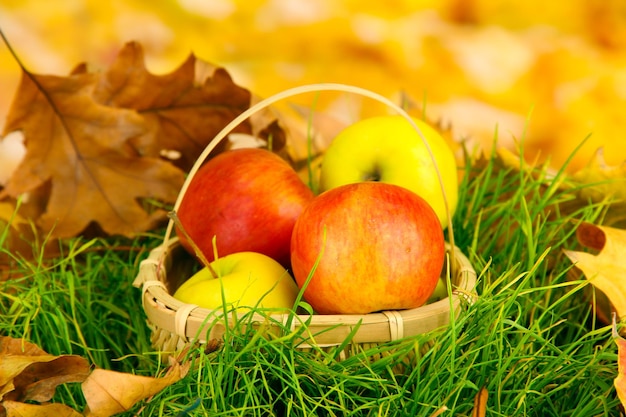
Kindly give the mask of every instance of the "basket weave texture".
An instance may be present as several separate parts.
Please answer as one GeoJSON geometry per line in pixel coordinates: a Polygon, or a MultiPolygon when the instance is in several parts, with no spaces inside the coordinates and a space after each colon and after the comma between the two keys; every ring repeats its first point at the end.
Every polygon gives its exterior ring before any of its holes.
{"type": "MultiPolygon", "coordinates": [[[[452,309],[457,316],[462,300],[471,300],[476,282],[476,273],[469,261],[458,248],[454,248],[454,263],[449,270],[453,291],[450,297],[413,309],[381,312],[362,315],[298,315],[290,318],[290,314],[271,315],[269,319],[257,313],[250,322],[269,327],[276,332],[285,332],[285,323],[291,323],[288,331],[294,331],[300,326],[307,326],[298,349],[309,349],[313,346],[324,349],[329,349],[342,344],[351,336],[350,345],[370,346],[432,331],[449,323],[452,309]]],[[[198,263],[183,248],[176,237],[152,250],[147,258],[142,261],[134,285],[142,288],[142,302],[152,333],[152,342],[154,347],[163,351],[171,351],[179,349],[191,342],[205,343],[211,340],[222,340],[226,331],[226,327],[232,324],[222,310],[215,311],[184,303],[172,297],[177,287],[192,274],[198,263]]],[[[448,252],[453,249],[447,244],[446,248],[448,252]]]]}
{"type": "MultiPolygon", "coordinates": [[[[350,338],[349,348],[375,345],[428,332],[449,324],[451,317],[459,315],[462,299],[473,299],[476,280],[476,273],[469,261],[456,246],[448,244],[446,248],[450,260],[444,268],[453,288],[452,294],[445,299],[413,309],[381,312],[362,315],[302,315],[284,314],[267,317],[257,314],[245,322],[259,327],[263,326],[271,332],[279,334],[301,330],[301,342],[297,345],[298,349],[320,348],[325,350],[346,345],[346,340],[350,338]]],[[[155,347],[164,351],[176,350],[191,342],[205,343],[222,339],[233,321],[224,310],[210,310],[176,300],[171,294],[198,268],[198,262],[183,249],[177,238],[168,238],[173,224],[170,220],[164,243],[151,251],[148,258],[142,261],[134,285],[142,288],[142,304],[153,332],[152,342],[155,347]]],[[[430,148],[423,134],[404,109],[383,96],[355,86],[331,83],[300,86],[282,92],[256,103],[237,117],[219,132],[198,158],[182,188],[174,208],[176,210],[185,192],[190,179],[210,153],[239,123],[281,100],[300,94],[330,91],[354,94],[374,100],[385,105],[405,118],[419,134],[431,154],[445,201],[446,194],[441,176],[430,148]]],[[[448,210],[450,237],[454,236],[448,210]]],[[[323,148],[316,151],[323,153],[323,148]]]]}

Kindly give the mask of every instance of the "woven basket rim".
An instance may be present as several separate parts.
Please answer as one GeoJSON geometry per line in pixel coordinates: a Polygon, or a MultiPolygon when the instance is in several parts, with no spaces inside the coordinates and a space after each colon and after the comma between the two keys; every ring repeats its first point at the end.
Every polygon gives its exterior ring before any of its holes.
{"type": "MultiPolygon", "coordinates": [[[[359,315],[355,314],[345,315],[272,314],[266,316],[254,313],[251,322],[261,323],[275,329],[284,328],[290,322],[290,332],[306,326],[303,339],[300,347],[337,345],[343,343],[347,337],[352,336],[351,343],[383,343],[415,335],[444,326],[449,323],[451,306],[458,315],[462,298],[470,302],[475,295],[476,273],[466,256],[457,248],[452,249],[450,244],[446,242],[446,251],[455,250],[454,265],[451,269],[451,277],[454,289],[450,297],[413,309],[388,311],[359,315]]],[[[173,237],[167,243],[154,248],[146,259],[142,261],[134,285],[142,288],[142,305],[149,321],[155,330],[165,331],[185,343],[192,341],[203,343],[212,339],[221,339],[231,323],[222,310],[211,310],[177,300],[167,290],[167,275],[166,258],[172,254],[173,250],[180,247],[179,238],[173,237]]]]}
{"type": "MultiPolygon", "coordinates": [[[[303,93],[331,91],[355,94],[372,99],[386,106],[406,119],[421,138],[431,157],[443,196],[448,217],[450,243],[446,243],[452,283],[456,287],[450,296],[438,301],[415,309],[387,311],[362,315],[296,315],[292,313],[267,316],[256,314],[251,321],[267,324],[271,327],[284,330],[286,323],[290,325],[290,331],[306,327],[301,346],[325,346],[345,343],[346,337],[351,337],[351,343],[365,344],[386,342],[421,333],[446,325],[460,310],[461,299],[472,299],[477,276],[469,261],[454,243],[451,215],[443,181],[433,153],[423,133],[410,116],[401,106],[370,90],[344,84],[323,83],[300,86],[283,91],[254,104],[225,126],[204,149],[192,167],[180,191],[173,210],[177,211],[188,185],[200,166],[210,153],[239,123],[276,102],[303,93]]],[[[162,332],[183,343],[193,340],[203,342],[222,337],[231,323],[224,311],[214,311],[181,302],[168,293],[166,259],[179,244],[178,238],[170,236],[174,225],[170,218],[162,244],[151,251],[147,259],[142,261],[134,285],[142,288],[142,305],[154,332],[162,332]],[[210,316],[221,319],[207,323],[210,316]]]]}

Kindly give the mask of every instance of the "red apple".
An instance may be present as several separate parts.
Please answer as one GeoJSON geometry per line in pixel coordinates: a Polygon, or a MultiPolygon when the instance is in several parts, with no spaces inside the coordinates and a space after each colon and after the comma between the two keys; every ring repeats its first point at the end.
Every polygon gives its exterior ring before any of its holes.
{"type": "MultiPolygon", "coordinates": [[[[217,155],[202,166],[191,181],[177,213],[184,229],[209,262],[214,261],[212,240],[215,235],[218,256],[247,251],[265,254],[287,267],[290,259],[290,238],[295,221],[314,196],[311,190],[305,185],[291,166],[279,156],[267,150],[254,148],[247,148],[227,151],[217,155]]],[[[179,232],[181,243],[191,254],[195,253],[184,234],[179,232]]]]}
{"type": "Polygon", "coordinates": [[[305,300],[320,314],[365,314],[376,311],[416,308],[425,303],[433,292],[442,271],[445,251],[443,231],[437,215],[432,207],[422,198],[408,189],[392,184],[377,182],[363,182],[340,186],[320,194],[305,209],[297,221],[292,234],[291,249],[292,272],[301,289],[313,269],[312,276],[304,293],[305,300]]]}

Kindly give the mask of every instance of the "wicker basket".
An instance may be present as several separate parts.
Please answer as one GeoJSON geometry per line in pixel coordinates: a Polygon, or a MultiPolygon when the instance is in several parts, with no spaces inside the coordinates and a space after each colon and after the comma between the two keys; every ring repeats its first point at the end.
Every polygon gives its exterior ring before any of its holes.
{"type": "MultiPolygon", "coordinates": [[[[450,268],[453,291],[450,297],[413,309],[358,315],[299,315],[292,319],[289,332],[306,323],[307,329],[298,348],[307,349],[313,346],[328,349],[341,345],[351,335],[351,344],[370,346],[432,331],[449,323],[451,307],[458,313],[462,299],[471,300],[476,282],[476,274],[469,261],[457,248],[454,265],[450,268]]],[[[220,311],[213,311],[179,301],[170,295],[197,267],[197,262],[182,247],[176,237],[152,250],[148,258],[141,262],[136,284],[143,287],[142,303],[153,333],[152,344],[163,351],[175,351],[191,341],[202,343],[215,339],[221,340],[230,321],[220,311]]],[[[272,320],[257,314],[250,322],[269,327],[278,332],[284,331],[290,314],[270,316],[272,320]]],[[[447,245],[448,254],[452,247],[447,245]]]]}
{"type": "MultiPolygon", "coordinates": [[[[428,332],[448,324],[452,316],[459,313],[462,299],[472,300],[476,280],[476,273],[469,261],[454,244],[451,223],[449,227],[451,241],[446,247],[448,261],[443,270],[450,279],[453,290],[451,296],[415,309],[382,312],[362,315],[297,315],[289,314],[265,316],[256,313],[247,322],[254,326],[263,326],[267,331],[277,334],[302,330],[297,349],[307,350],[313,347],[328,350],[344,345],[350,336],[350,341],[342,356],[348,355],[354,350],[428,332]]],[[[233,320],[222,310],[210,310],[179,301],[171,295],[198,267],[198,262],[183,249],[177,238],[170,238],[173,226],[170,222],[163,244],[151,251],[149,257],[142,261],[134,285],[142,288],[142,303],[151,328],[153,346],[163,351],[176,351],[191,342],[206,343],[213,340],[222,340],[233,320]]],[[[372,92],[355,87],[331,84],[320,84],[291,89],[258,103],[228,125],[214,139],[199,157],[189,174],[190,178],[214,148],[237,125],[255,112],[284,98],[305,92],[340,91],[359,94],[376,100],[391,107],[409,120],[409,116],[400,108],[386,99],[372,92]]],[[[186,189],[188,180],[181,190],[175,209],[179,206],[186,189]]]]}

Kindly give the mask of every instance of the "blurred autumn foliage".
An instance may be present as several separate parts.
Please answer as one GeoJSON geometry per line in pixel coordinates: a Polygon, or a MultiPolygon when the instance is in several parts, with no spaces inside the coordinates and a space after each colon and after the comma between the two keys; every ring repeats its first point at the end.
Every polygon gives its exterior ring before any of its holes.
{"type": "MultiPolygon", "coordinates": [[[[0,175],[0,188],[13,199],[25,191],[40,189],[30,197],[54,204],[40,205],[37,213],[20,212],[47,229],[60,218],[82,219],[66,229],[59,223],[55,232],[61,237],[75,234],[92,220],[108,232],[125,234],[149,228],[154,219],[135,204],[138,199],[155,198],[170,201],[183,173],[158,160],[160,151],[174,149],[182,156],[183,172],[210,137],[256,97],[266,97],[292,86],[321,82],[341,82],[364,87],[404,103],[445,128],[448,139],[466,142],[469,148],[490,149],[496,137],[498,146],[517,151],[522,142],[525,156],[531,162],[549,161],[553,168],[560,168],[584,139],[585,143],[569,162],[568,170],[579,182],[626,178],[626,143],[619,137],[626,128],[626,53],[626,3],[620,0],[576,0],[565,2],[494,0],[396,0],[385,2],[346,0],[184,0],[146,3],[138,0],[105,2],[60,0],[53,4],[35,0],[4,0],[0,6],[0,27],[33,78],[22,77],[22,70],[6,46],[0,47],[0,128],[5,136],[0,142],[0,168],[10,166],[8,144],[21,139],[10,132],[22,128],[31,143],[29,169],[22,168],[19,178],[0,175]],[[117,142],[117,159],[98,166],[106,180],[89,185],[70,181],[72,192],[86,199],[89,193],[104,194],[122,168],[141,161],[133,170],[168,176],[171,184],[135,186],[135,193],[97,205],[105,212],[85,214],[76,203],[72,213],[54,190],[43,186],[50,177],[58,187],[65,172],[57,166],[87,166],[86,156],[115,148],[117,142]],[[194,120],[178,108],[184,100],[201,100],[202,90],[196,79],[211,80],[205,87],[231,84],[218,95],[222,103],[237,109],[226,114],[194,113],[194,120]],[[67,137],[68,120],[90,129],[103,127],[110,120],[127,118],[126,129],[101,148],[85,139],[67,137]],[[31,83],[35,81],[64,106],[46,112],[63,116],[52,142],[41,139],[38,129],[51,119],[40,119],[31,111],[42,103],[31,83]],[[44,163],[44,144],[74,150],[44,163]],[[203,136],[196,144],[174,134],[171,126],[191,127],[190,137],[203,136]],[[115,225],[113,207],[130,208],[131,216],[115,225]],[[142,56],[129,55],[128,45],[142,45],[142,56]],[[108,115],[89,112],[107,105],[108,115]],[[193,92],[178,102],[185,88],[193,92]],[[82,119],[72,118],[79,109],[82,119]],[[73,97],[60,98],[73,90],[73,97]],[[192,126],[201,119],[209,122],[192,126]]],[[[372,102],[330,94],[292,99],[301,116],[312,110],[321,120],[315,127],[328,134],[358,118],[387,111],[372,102]]],[[[0,201],[0,214],[7,220],[12,206],[0,201]]],[[[82,174],[97,174],[96,164],[82,174]]],[[[626,197],[626,186],[618,189],[626,197]]],[[[16,217],[13,224],[26,222],[16,217]]]]}
{"type": "MultiPolygon", "coordinates": [[[[388,2],[334,0],[181,0],[169,2],[116,1],[108,2],[62,0],[51,4],[35,0],[4,0],[0,6],[0,25],[33,73],[65,74],[79,61],[106,68],[126,41],[137,40],[144,46],[149,70],[159,73],[169,72],[192,51],[199,57],[226,68],[237,83],[264,97],[288,87],[313,82],[343,82],[359,85],[391,97],[403,91],[420,104],[426,102],[426,112],[431,120],[442,119],[454,125],[456,138],[469,137],[483,148],[491,145],[497,123],[500,144],[511,148],[525,135],[525,153],[530,160],[551,158],[553,166],[559,167],[584,138],[591,135],[570,165],[572,171],[584,166],[598,147],[604,146],[607,163],[616,165],[626,158],[626,146],[615,136],[625,130],[624,108],[626,77],[626,3],[620,0],[575,0],[564,2],[493,0],[395,0],[388,2]]],[[[0,48],[0,114],[5,114],[19,79],[19,69],[4,49],[0,48]]],[[[333,96],[320,98],[320,108],[329,108],[345,118],[381,110],[366,103],[347,111],[333,96]]]]}

